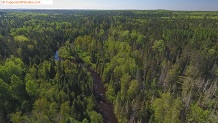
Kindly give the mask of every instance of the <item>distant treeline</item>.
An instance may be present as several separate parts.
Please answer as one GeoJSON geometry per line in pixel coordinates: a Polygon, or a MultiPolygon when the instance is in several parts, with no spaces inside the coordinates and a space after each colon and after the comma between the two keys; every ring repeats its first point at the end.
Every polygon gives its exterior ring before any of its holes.
{"type": "Polygon", "coordinates": [[[71,63],[70,59],[76,60],[81,59],[99,73],[107,90],[106,94],[107,98],[114,106],[114,112],[117,118],[120,123],[131,123],[136,122],[140,123],[157,122],[165,123],[194,122],[209,122],[213,123],[218,121],[218,82],[218,12],[201,12],[157,10],[159,11],[119,10],[0,10],[0,121],[17,123],[24,122],[66,122],[99,123],[103,122],[103,117],[96,109],[96,101],[93,95],[93,81],[89,72],[84,68],[79,65],[71,63]],[[59,49],[59,56],[69,60],[55,61],[54,54],[59,49]]]}

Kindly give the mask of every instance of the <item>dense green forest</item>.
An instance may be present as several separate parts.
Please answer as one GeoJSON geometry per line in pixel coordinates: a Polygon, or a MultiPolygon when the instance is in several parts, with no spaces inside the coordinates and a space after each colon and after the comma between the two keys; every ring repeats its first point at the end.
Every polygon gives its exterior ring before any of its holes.
{"type": "Polygon", "coordinates": [[[169,11],[165,10],[151,11],[122,11],[75,10],[0,10],[0,122],[5,123],[9,122],[18,123],[105,123],[105,113],[98,110],[98,106],[101,102],[94,89],[95,79],[92,72],[97,72],[106,89],[106,101],[113,105],[113,111],[119,123],[181,123],[185,122],[196,123],[218,123],[218,117],[218,21],[218,12],[211,12],[169,11]],[[55,53],[57,50],[60,60],[55,60],[55,53]]]}

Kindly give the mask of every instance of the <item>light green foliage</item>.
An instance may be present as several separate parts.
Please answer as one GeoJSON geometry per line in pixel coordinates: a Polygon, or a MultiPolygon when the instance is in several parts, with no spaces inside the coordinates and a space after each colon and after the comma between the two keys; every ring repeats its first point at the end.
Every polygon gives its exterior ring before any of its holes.
{"type": "Polygon", "coordinates": [[[20,42],[20,43],[29,41],[29,39],[23,35],[19,35],[21,36],[15,36],[14,39],[15,41],[20,42]]]}
{"type": "Polygon", "coordinates": [[[0,78],[6,81],[8,81],[8,79],[9,75],[7,74],[9,74],[5,66],[1,66],[0,64],[0,78]]]}
{"type": "MultiPolygon", "coordinates": [[[[0,115],[2,112],[2,111],[6,110],[10,113],[13,113],[11,112],[15,110],[10,107],[14,106],[14,107],[18,106],[24,102],[26,91],[25,92],[25,87],[22,80],[24,69],[24,64],[21,59],[11,56],[10,58],[6,59],[6,60],[3,66],[1,64],[0,67],[0,100],[1,98],[0,104],[0,108],[3,110],[0,110],[0,115]],[[14,103],[15,102],[17,103],[14,103]]],[[[17,115],[14,121],[18,122],[20,120],[17,115]]],[[[17,109],[19,109],[18,107],[17,109]]]]}
{"type": "Polygon", "coordinates": [[[129,35],[130,31],[128,30],[120,32],[120,39],[121,41],[125,41],[129,39],[129,35]]]}
{"type": "Polygon", "coordinates": [[[130,99],[131,99],[136,96],[138,92],[139,86],[138,82],[136,80],[132,80],[130,83],[129,90],[128,88],[127,94],[129,98],[130,99]]]}
{"type": "Polygon", "coordinates": [[[89,123],[89,122],[86,118],[81,122],[84,123],[89,123]]]}
{"type": "Polygon", "coordinates": [[[121,98],[124,99],[126,98],[127,94],[127,90],[128,90],[131,79],[131,76],[127,74],[124,74],[121,79],[121,96],[122,94],[121,98]]]}
{"type": "Polygon", "coordinates": [[[152,47],[153,49],[159,52],[163,52],[165,49],[165,45],[163,40],[158,40],[156,41],[155,41],[152,47]]]}
{"type": "Polygon", "coordinates": [[[116,96],[114,88],[113,89],[112,85],[108,84],[110,85],[107,85],[107,89],[106,94],[108,101],[113,102],[114,101],[116,96]]]}
{"type": "MultiPolygon", "coordinates": [[[[12,55],[10,59],[9,57],[6,61],[4,66],[6,70],[8,75],[7,77],[11,78],[10,77],[14,74],[19,77],[21,77],[23,73],[24,69],[22,68],[24,68],[24,64],[20,58],[17,58],[13,56],[12,55]]],[[[7,78],[5,78],[7,79],[9,78],[7,78]]]]}
{"type": "Polygon", "coordinates": [[[68,117],[70,113],[70,109],[69,104],[71,102],[67,101],[63,103],[62,104],[60,108],[60,112],[62,117],[64,117],[64,119],[68,117]]]}
{"type": "Polygon", "coordinates": [[[37,82],[37,81],[32,80],[28,80],[26,83],[26,91],[31,95],[35,95],[37,91],[39,86],[37,82]]]}
{"type": "MultiPolygon", "coordinates": [[[[171,86],[175,86],[175,84],[178,80],[178,77],[180,73],[179,66],[177,65],[173,65],[171,69],[169,69],[166,77],[164,81],[165,81],[165,86],[167,87],[171,86]]],[[[174,91],[176,91],[175,89],[174,91]]]]}
{"type": "Polygon", "coordinates": [[[69,48],[65,46],[61,47],[58,51],[60,59],[61,58],[69,58],[70,56],[69,48]]]}
{"type": "Polygon", "coordinates": [[[11,84],[10,88],[11,92],[13,92],[14,97],[20,100],[22,100],[20,97],[25,93],[25,89],[24,91],[25,87],[21,79],[17,76],[13,74],[10,79],[11,81],[10,86],[11,84]]]}
{"type": "Polygon", "coordinates": [[[94,111],[92,111],[90,115],[91,115],[90,118],[91,119],[91,123],[103,123],[103,119],[102,115],[94,111]]]}
{"type": "Polygon", "coordinates": [[[96,105],[95,99],[94,95],[89,96],[91,97],[86,98],[87,108],[88,111],[90,111],[94,109],[96,105]]]}
{"type": "Polygon", "coordinates": [[[21,113],[22,112],[18,112],[10,114],[11,119],[10,120],[11,122],[16,123],[21,123],[23,120],[21,113]]]}
{"type": "Polygon", "coordinates": [[[209,49],[208,52],[209,55],[212,56],[216,55],[216,51],[213,49],[209,49]]]}
{"type": "Polygon", "coordinates": [[[144,36],[140,34],[139,34],[137,39],[136,42],[138,45],[143,45],[145,42],[145,36],[144,36]]]}
{"type": "Polygon", "coordinates": [[[41,78],[47,79],[51,76],[50,75],[51,70],[50,72],[51,64],[49,61],[44,61],[42,65],[39,67],[38,72],[38,76],[41,78]]]}
{"type": "Polygon", "coordinates": [[[182,104],[180,99],[173,99],[173,97],[169,94],[171,93],[163,93],[160,98],[155,99],[152,104],[152,107],[154,111],[154,120],[155,122],[170,123],[176,123],[174,122],[178,123],[181,122],[179,118],[182,104]]]}
{"type": "Polygon", "coordinates": [[[49,107],[48,114],[49,118],[50,116],[52,120],[53,119],[57,118],[58,108],[58,104],[56,102],[52,102],[49,107]]]}
{"type": "MultiPolygon", "coordinates": [[[[78,36],[75,41],[73,45],[75,45],[75,48],[80,58],[81,58],[87,63],[91,64],[92,62],[96,62],[96,54],[93,54],[93,51],[94,53],[97,49],[98,51],[98,46],[96,44],[98,43],[91,37],[93,36],[87,35],[83,36],[78,36]]],[[[103,34],[98,34],[101,35],[103,34]]]]}
{"type": "Polygon", "coordinates": [[[196,104],[193,104],[190,109],[190,111],[188,115],[188,121],[191,122],[198,122],[202,123],[203,122],[207,122],[208,120],[209,111],[207,110],[205,110],[200,107],[196,104]]]}
{"type": "Polygon", "coordinates": [[[46,98],[43,98],[36,100],[34,104],[33,103],[34,107],[34,110],[38,112],[42,112],[47,113],[49,108],[49,103],[46,98]]]}

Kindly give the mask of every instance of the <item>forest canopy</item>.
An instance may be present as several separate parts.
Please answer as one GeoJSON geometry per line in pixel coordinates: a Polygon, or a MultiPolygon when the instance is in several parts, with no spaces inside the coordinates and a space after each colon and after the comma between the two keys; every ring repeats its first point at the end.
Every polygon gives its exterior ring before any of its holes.
{"type": "Polygon", "coordinates": [[[31,122],[50,123],[76,123],[102,123],[107,121],[105,112],[98,110],[102,103],[100,97],[96,95],[95,80],[94,75],[99,76],[106,90],[105,94],[107,102],[113,106],[112,110],[116,117],[118,123],[147,123],[156,122],[167,123],[174,122],[178,123],[187,122],[207,122],[214,123],[218,121],[218,62],[218,12],[177,11],[157,10],[159,11],[119,10],[27,10],[0,10],[0,121],[5,123],[9,122],[18,123],[22,122],[27,123],[31,122]],[[57,51],[60,59],[55,60],[55,54],[57,51]]]}

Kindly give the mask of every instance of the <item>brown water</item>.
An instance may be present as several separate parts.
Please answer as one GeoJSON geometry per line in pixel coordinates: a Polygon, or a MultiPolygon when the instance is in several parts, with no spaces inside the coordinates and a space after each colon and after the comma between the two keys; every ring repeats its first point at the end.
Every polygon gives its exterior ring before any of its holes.
{"type": "Polygon", "coordinates": [[[94,88],[93,86],[94,94],[94,95],[97,101],[97,111],[102,114],[102,115],[104,119],[104,123],[118,123],[118,121],[113,111],[113,105],[109,102],[107,101],[106,96],[106,90],[103,83],[102,82],[101,78],[97,73],[97,72],[92,69],[88,66],[84,64],[84,63],[81,59],[77,61],[75,60],[71,60],[72,63],[79,64],[83,67],[87,69],[90,72],[94,82],[94,88]]]}
{"type": "Polygon", "coordinates": [[[107,123],[118,123],[117,119],[113,111],[113,105],[106,100],[106,93],[105,95],[106,90],[103,83],[102,82],[101,77],[93,70],[83,64],[81,65],[86,68],[89,72],[91,72],[92,77],[94,81],[94,95],[97,101],[97,108],[99,112],[100,113],[101,113],[104,118],[104,122],[107,123]]]}

